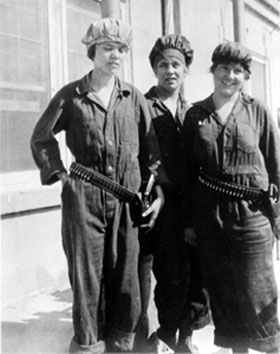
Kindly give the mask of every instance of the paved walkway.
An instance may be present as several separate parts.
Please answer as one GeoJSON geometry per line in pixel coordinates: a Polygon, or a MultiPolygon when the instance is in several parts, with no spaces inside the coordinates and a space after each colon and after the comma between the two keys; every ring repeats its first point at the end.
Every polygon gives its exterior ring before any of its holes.
{"type": "MultiPolygon", "coordinates": [[[[50,291],[38,294],[25,298],[6,306],[2,310],[2,354],[46,354],[67,353],[69,342],[72,336],[71,303],[72,298],[70,289],[60,289],[62,290],[50,291]]],[[[213,326],[209,325],[203,329],[195,332],[194,337],[194,342],[198,347],[201,354],[209,354],[214,352],[219,349],[213,345],[213,326]]],[[[156,310],[152,301],[149,309],[152,328],[154,331],[157,327],[156,310]]],[[[280,260],[275,263],[276,275],[280,291],[280,260]]],[[[251,354],[258,352],[250,351],[251,354]]]]}
{"type": "MultiPolygon", "coordinates": [[[[2,354],[53,354],[57,353],[62,354],[68,352],[68,345],[72,335],[71,306],[71,289],[65,289],[52,292],[48,292],[39,294],[19,300],[11,305],[5,307],[2,311],[2,354]]],[[[213,326],[207,326],[206,328],[195,332],[194,343],[198,345],[201,354],[208,354],[214,351],[218,348],[213,345],[213,326]]],[[[150,309],[150,315],[153,331],[157,328],[156,312],[152,303],[150,309]]]]}

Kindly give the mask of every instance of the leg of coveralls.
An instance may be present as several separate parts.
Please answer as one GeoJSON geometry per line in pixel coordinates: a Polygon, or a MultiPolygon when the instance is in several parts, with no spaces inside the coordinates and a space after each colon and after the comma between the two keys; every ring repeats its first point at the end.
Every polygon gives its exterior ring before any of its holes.
{"type": "Polygon", "coordinates": [[[109,224],[106,230],[104,271],[106,318],[106,350],[110,352],[127,352],[133,349],[136,328],[140,314],[140,294],[138,274],[138,259],[139,255],[138,228],[134,227],[131,218],[128,204],[118,202],[114,199],[116,203],[110,202],[110,196],[106,195],[106,201],[107,213],[111,215],[109,224]]]}
{"type": "Polygon", "coordinates": [[[104,235],[101,231],[103,228],[103,208],[99,194],[94,191],[94,187],[81,181],[71,180],[65,182],[62,193],[62,207],[63,217],[62,228],[63,246],[67,258],[69,275],[71,285],[73,293],[73,307],[72,311],[74,334],[70,347],[70,353],[78,353],[99,354],[104,353],[105,347],[103,340],[103,331],[102,324],[99,323],[98,315],[104,251],[104,235]],[[92,207],[90,211],[88,205],[92,207]]]}
{"type": "Polygon", "coordinates": [[[263,352],[275,347],[280,336],[275,334],[279,333],[279,323],[277,317],[277,290],[273,271],[272,252],[272,241],[271,228],[268,220],[257,211],[247,210],[245,202],[240,209],[244,215],[246,211],[251,217],[240,219],[234,224],[231,218],[219,224],[205,218],[200,230],[197,226],[198,241],[207,278],[215,329],[215,345],[222,347],[233,347],[237,344],[263,352]]]}
{"type": "Polygon", "coordinates": [[[233,354],[235,353],[238,354],[245,353],[245,354],[249,352],[248,347],[240,346],[237,345],[237,346],[232,347],[232,350],[233,354]]]}
{"type": "Polygon", "coordinates": [[[190,263],[189,276],[190,280],[188,294],[186,301],[186,306],[183,321],[180,327],[178,343],[176,351],[179,352],[197,354],[199,349],[192,343],[192,338],[193,330],[201,329],[211,322],[209,297],[205,287],[205,282],[197,246],[192,246],[187,243],[188,251],[188,256],[190,263]]]}
{"type": "Polygon", "coordinates": [[[169,348],[163,341],[159,339],[156,332],[153,333],[149,336],[150,331],[149,326],[148,310],[150,301],[152,284],[151,283],[152,272],[153,262],[153,240],[154,235],[153,230],[148,233],[140,233],[139,239],[140,243],[139,269],[138,271],[139,275],[141,298],[141,313],[137,328],[135,342],[134,352],[136,353],[143,352],[150,353],[167,354],[171,354],[175,352],[169,348]]]}
{"type": "Polygon", "coordinates": [[[189,281],[187,277],[188,271],[188,258],[182,258],[185,246],[183,239],[177,240],[179,234],[178,225],[170,224],[170,221],[166,219],[168,223],[160,222],[158,231],[158,247],[155,247],[153,269],[157,283],[155,289],[155,301],[158,312],[158,318],[160,326],[157,332],[159,338],[167,344],[170,348],[174,349],[176,345],[176,334],[182,320],[182,315],[184,311],[189,281]]]}
{"type": "Polygon", "coordinates": [[[176,353],[196,354],[200,353],[199,352],[197,347],[192,343],[192,339],[193,331],[189,328],[180,328],[178,343],[176,349],[176,353]]]}
{"type": "Polygon", "coordinates": [[[139,276],[141,299],[141,312],[139,321],[137,326],[135,342],[135,351],[142,351],[146,344],[148,340],[149,334],[149,326],[148,309],[150,301],[151,295],[151,284],[152,268],[153,258],[152,254],[143,254],[141,247],[142,246],[140,241],[140,245],[139,268],[139,276]]]}

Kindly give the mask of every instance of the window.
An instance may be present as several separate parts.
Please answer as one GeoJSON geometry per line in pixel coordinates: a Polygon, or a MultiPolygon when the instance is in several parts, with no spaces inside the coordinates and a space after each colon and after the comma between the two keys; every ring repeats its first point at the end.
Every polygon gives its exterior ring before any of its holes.
{"type": "MultiPolygon", "coordinates": [[[[85,46],[81,42],[81,37],[86,31],[90,22],[96,18],[101,17],[100,3],[93,0],[68,0],[64,1],[56,0],[0,0],[1,21],[0,28],[0,119],[1,157],[0,161],[1,185],[1,214],[5,215],[34,209],[59,205],[60,201],[59,197],[60,185],[56,184],[49,187],[40,187],[39,172],[31,156],[30,143],[31,134],[37,121],[46,108],[51,97],[60,87],[84,74],[92,67],[92,63],[87,59],[85,46]]],[[[58,136],[62,149],[62,158],[68,158],[63,137],[58,136]]]]}
{"type": "Polygon", "coordinates": [[[35,168],[31,155],[29,144],[31,133],[35,124],[50,98],[47,35],[47,21],[45,0],[37,0],[25,1],[15,0],[11,1],[1,0],[0,5],[1,16],[0,31],[0,127],[1,150],[0,173],[7,173],[31,170],[35,168]]]}
{"type": "Polygon", "coordinates": [[[67,29],[68,63],[68,76],[69,82],[80,78],[92,69],[93,67],[92,63],[89,58],[87,58],[85,45],[81,43],[82,36],[86,33],[90,23],[99,18],[101,18],[101,8],[100,3],[90,0],[85,0],[79,1],[77,6],[77,1],[73,0],[67,0],[67,11],[66,15],[67,29]]]}
{"type": "Polygon", "coordinates": [[[268,99],[267,90],[267,66],[265,61],[260,59],[255,58],[253,59],[251,72],[252,70],[251,81],[251,92],[252,96],[257,98],[261,100],[267,104],[268,99]]]}

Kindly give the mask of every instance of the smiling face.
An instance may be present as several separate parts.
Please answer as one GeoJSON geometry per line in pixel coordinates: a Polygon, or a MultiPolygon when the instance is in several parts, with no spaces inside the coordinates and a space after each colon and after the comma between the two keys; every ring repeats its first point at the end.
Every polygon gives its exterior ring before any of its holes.
{"type": "Polygon", "coordinates": [[[215,89],[215,93],[223,97],[227,97],[229,98],[235,95],[239,91],[240,91],[244,83],[247,78],[247,74],[244,68],[239,64],[225,64],[221,63],[216,66],[213,72],[213,76],[215,89]]]}
{"type": "Polygon", "coordinates": [[[116,42],[107,42],[100,44],[96,45],[94,58],[93,59],[95,70],[108,76],[111,76],[117,73],[128,51],[128,47],[123,44],[116,42]]]}
{"type": "Polygon", "coordinates": [[[155,66],[154,71],[156,76],[158,80],[158,85],[164,89],[169,92],[173,92],[180,89],[185,77],[187,72],[187,68],[182,61],[174,57],[167,57],[158,61],[155,66]]]}

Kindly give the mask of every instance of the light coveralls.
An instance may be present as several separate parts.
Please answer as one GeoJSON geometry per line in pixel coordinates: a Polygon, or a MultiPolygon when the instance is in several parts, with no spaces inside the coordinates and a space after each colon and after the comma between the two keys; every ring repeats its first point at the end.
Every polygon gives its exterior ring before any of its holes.
{"type": "MultiPolygon", "coordinates": [[[[80,348],[90,353],[104,352],[103,340],[106,340],[107,350],[118,351],[126,351],[132,348],[135,328],[140,312],[139,285],[137,273],[139,247],[138,242],[138,228],[133,225],[128,205],[101,189],[85,181],[68,177],[62,189],[62,233],[63,247],[67,258],[70,282],[73,292],[73,315],[74,337],[71,345],[73,351],[80,348]]],[[[115,85],[108,109],[104,108],[91,87],[88,74],[80,80],[71,83],[62,88],[54,97],[38,122],[34,130],[31,141],[32,152],[36,163],[40,170],[42,184],[49,185],[58,180],[57,174],[66,171],[60,156],[59,147],[55,135],[61,131],[65,131],[67,145],[76,161],[101,173],[135,193],[139,191],[142,180],[148,177],[149,168],[159,159],[156,140],[152,130],[150,117],[144,97],[138,90],[116,78],[115,85]]]]}

